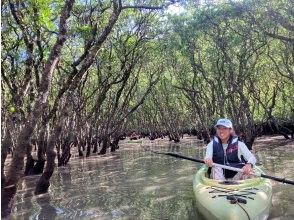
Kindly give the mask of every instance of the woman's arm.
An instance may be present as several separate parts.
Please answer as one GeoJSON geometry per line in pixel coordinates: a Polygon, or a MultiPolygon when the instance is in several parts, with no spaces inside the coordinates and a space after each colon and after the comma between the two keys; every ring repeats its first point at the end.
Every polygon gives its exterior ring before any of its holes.
{"type": "Polygon", "coordinates": [[[213,160],[212,161],[213,153],[213,143],[212,141],[207,145],[206,150],[206,154],[204,160],[206,164],[210,167],[212,166],[213,160]]]}
{"type": "Polygon", "coordinates": [[[248,163],[252,164],[253,165],[257,164],[256,163],[256,159],[255,156],[251,153],[245,144],[245,143],[239,141],[239,143],[238,143],[240,151],[241,151],[241,155],[243,155],[247,162],[248,163]]]}

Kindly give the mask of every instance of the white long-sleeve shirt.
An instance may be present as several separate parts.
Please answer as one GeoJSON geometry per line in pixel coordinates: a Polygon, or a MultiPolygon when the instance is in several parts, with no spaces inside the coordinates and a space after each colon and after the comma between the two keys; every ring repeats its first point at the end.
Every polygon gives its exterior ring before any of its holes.
{"type": "MultiPolygon", "coordinates": [[[[255,156],[251,153],[245,144],[244,142],[238,141],[238,157],[241,161],[241,155],[243,155],[243,156],[247,162],[248,163],[252,163],[250,164],[254,165],[256,164],[256,160],[255,156]]],[[[207,145],[206,150],[206,154],[205,159],[212,159],[213,155],[213,141],[212,141],[207,145]]],[[[229,144],[223,144],[223,146],[224,152],[229,144]]]]}

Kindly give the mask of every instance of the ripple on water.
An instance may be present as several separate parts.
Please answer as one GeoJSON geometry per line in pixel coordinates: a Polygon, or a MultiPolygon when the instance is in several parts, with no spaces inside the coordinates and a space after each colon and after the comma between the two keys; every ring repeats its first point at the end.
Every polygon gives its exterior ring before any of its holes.
{"type": "MultiPolygon", "coordinates": [[[[200,165],[190,162],[160,155],[155,155],[143,150],[132,150],[128,151],[118,151],[114,155],[103,157],[97,156],[83,159],[73,158],[68,166],[58,168],[52,177],[49,193],[41,196],[33,196],[34,186],[39,177],[32,177],[24,178],[18,190],[13,209],[13,218],[19,219],[108,219],[201,219],[195,210],[192,187],[192,179],[197,169],[200,165]]],[[[256,148],[258,157],[262,163],[266,172],[273,175],[294,178],[293,166],[294,150],[284,150],[278,147],[273,148],[269,150],[264,148],[256,148]]],[[[294,214],[293,187],[273,182],[274,186],[273,207],[271,215],[271,219],[293,219],[294,214]]],[[[174,150],[181,154],[194,157],[203,157],[203,144],[189,139],[181,145],[169,145],[159,142],[161,146],[157,149],[164,151],[170,151],[174,150]]]]}

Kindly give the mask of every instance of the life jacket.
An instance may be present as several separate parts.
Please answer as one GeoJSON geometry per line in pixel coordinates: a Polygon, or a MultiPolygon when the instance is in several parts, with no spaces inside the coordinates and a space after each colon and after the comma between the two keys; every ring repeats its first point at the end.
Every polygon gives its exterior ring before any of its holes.
{"type": "MultiPolygon", "coordinates": [[[[240,160],[238,157],[238,137],[236,136],[231,136],[228,141],[228,145],[225,152],[224,151],[221,140],[217,137],[215,136],[213,140],[213,157],[212,159],[214,163],[216,163],[234,167],[238,168],[242,168],[245,164],[244,161],[240,160]]],[[[238,172],[223,169],[225,178],[232,178],[238,172]]]]}

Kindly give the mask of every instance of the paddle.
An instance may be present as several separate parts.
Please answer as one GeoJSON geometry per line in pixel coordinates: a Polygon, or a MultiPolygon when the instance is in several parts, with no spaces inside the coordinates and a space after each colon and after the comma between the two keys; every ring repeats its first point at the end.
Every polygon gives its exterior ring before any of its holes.
{"type": "MultiPolygon", "coordinates": [[[[151,152],[158,154],[161,154],[170,156],[183,159],[205,164],[204,160],[197,159],[180,155],[176,153],[168,152],[163,152],[155,151],[151,150],[151,152]]],[[[258,174],[252,173],[252,175],[259,177],[270,179],[280,182],[289,184],[294,185],[294,181],[283,178],[276,177],[268,175],[262,174],[258,174]]],[[[213,166],[221,167],[221,168],[238,172],[243,172],[243,170],[238,168],[228,166],[220,164],[214,163],[213,162],[213,166]]]]}

